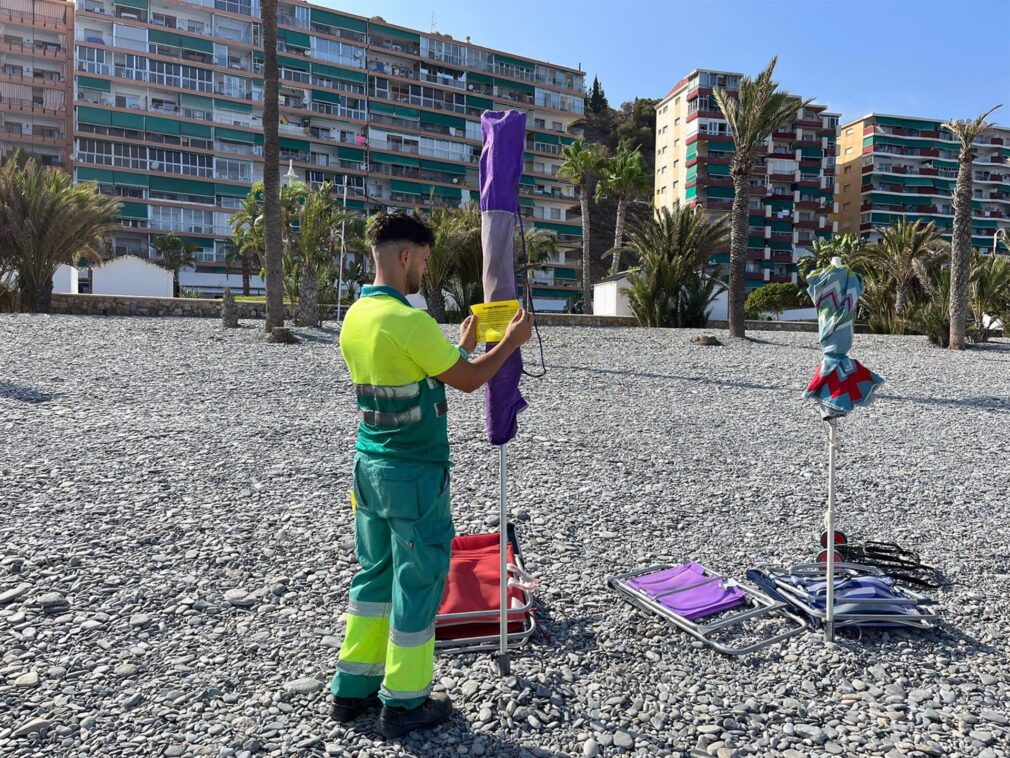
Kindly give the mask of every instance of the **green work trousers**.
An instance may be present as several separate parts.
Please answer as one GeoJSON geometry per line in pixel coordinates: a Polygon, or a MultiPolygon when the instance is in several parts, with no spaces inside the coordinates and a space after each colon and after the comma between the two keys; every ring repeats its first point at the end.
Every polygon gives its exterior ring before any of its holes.
{"type": "Polygon", "coordinates": [[[354,487],[356,554],[361,568],[352,580],[346,630],[330,692],[339,697],[364,698],[378,690],[384,705],[411,709],[423,703],[430,691],[433,674],[434,622],[449,569],[450,543],[455,533],[451,517],[448,466],[391,461],[358,454],[354,463],[354,487]]]}

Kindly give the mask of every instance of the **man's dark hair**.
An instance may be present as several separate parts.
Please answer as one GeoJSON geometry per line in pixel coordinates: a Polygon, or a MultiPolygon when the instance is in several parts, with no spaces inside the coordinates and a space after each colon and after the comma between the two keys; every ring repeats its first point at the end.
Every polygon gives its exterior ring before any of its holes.
{"type": "Polygon", "coordinates": [[[368,239],[373,248],[392,242],[407,242],[422,246],[429,246],[433,245],[435,238],[433,230],[427,221],[417,214],[403,211],[397,211],[393,213],[382,212],[372,217],[369,222],[367,232],[368,239]]]}

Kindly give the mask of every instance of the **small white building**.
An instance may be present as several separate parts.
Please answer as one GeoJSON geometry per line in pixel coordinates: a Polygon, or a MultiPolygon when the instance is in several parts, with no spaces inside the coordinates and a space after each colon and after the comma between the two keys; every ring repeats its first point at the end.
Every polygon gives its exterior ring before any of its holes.
{"type": "MultiPolygon", "coordinates": [[[[627,294],[622,291],[629,287],[628,272],[624,271],[593,284],[593,315],[610,316],[623,316],[630,317],[634,315],[629,303],[627,294]]],[[[728,291],[723,287],[716,295],[710,304],[707,313],[708,319],[716,321],[724,321],[728,319],[728,291]]]]}
{"type": "Polygon", "coordinates": [[[623,271],[593,284],[593,315],[606,316],[633,316],[626,294],[621,291],[629,286],[628,277],[628,271],[623,271]]]}
{"type": "Polygon", "coordinates": [[[132,255],[126,255],[111,259],[91,269],[91,293],[97,295],[115,295],[145,297],[159,297],[168,298],[173,297],[173,273],[151,262],[132,255]]]}
{"type": "Polygon", "coordinates": [[[53,292],[61,294],[78,294],[79,290],[78,281],[78,270],[76,267],[63,264],[58,267],[53,277],[53,292]]]}

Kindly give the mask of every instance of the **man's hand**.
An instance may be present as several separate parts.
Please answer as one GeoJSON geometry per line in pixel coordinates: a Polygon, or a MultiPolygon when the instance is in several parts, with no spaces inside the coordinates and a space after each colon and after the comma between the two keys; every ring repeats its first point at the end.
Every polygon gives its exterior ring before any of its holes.
{"type": "Polygon", "coordinates": [[[465,318],[460,327],[460,341],[459,346],[463,348],[467,353],[471,353],[476,349],[477,335],[477,321],[475,316],[470,315],[465,318]]]}
{"type": "MultiPolygon", "coordinates": [[[[495,345],[487,352],[468,361],[461,356],[451,368],[435,377],[446,384],[464,392],[472,392],[486,383],[494,376],[510,355],[529,339],[532,333],[532,317],[523,310],[519,310],[508,326],[502,341],[495,345]]],[[[461,335],[465,343],[460,346],[466,347],[467,339],[470,346],[475,346],[476,334],[476,326],[471,317],[462,324],[461,335]]]]}
{"type": "Polygon", "coordinates": [[[516,348],[526,343],[530,338],[532,334],[532,326],[533,322],[532,317],[526,310],[520,308],[507,327],[505,336],[503,341],[509,342],[516,348]]]}

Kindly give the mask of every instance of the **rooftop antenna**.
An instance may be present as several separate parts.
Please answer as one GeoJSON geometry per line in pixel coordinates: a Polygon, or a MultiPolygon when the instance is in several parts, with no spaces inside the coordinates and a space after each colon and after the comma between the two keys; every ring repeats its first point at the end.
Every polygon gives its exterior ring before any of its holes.
{"type": "Polygon", "coordinates": [[[432,11],[431,22],[431,30],[430,28],[431,33],[435,33],[436,29],[435,16],[434,11],[432,11]]]}

